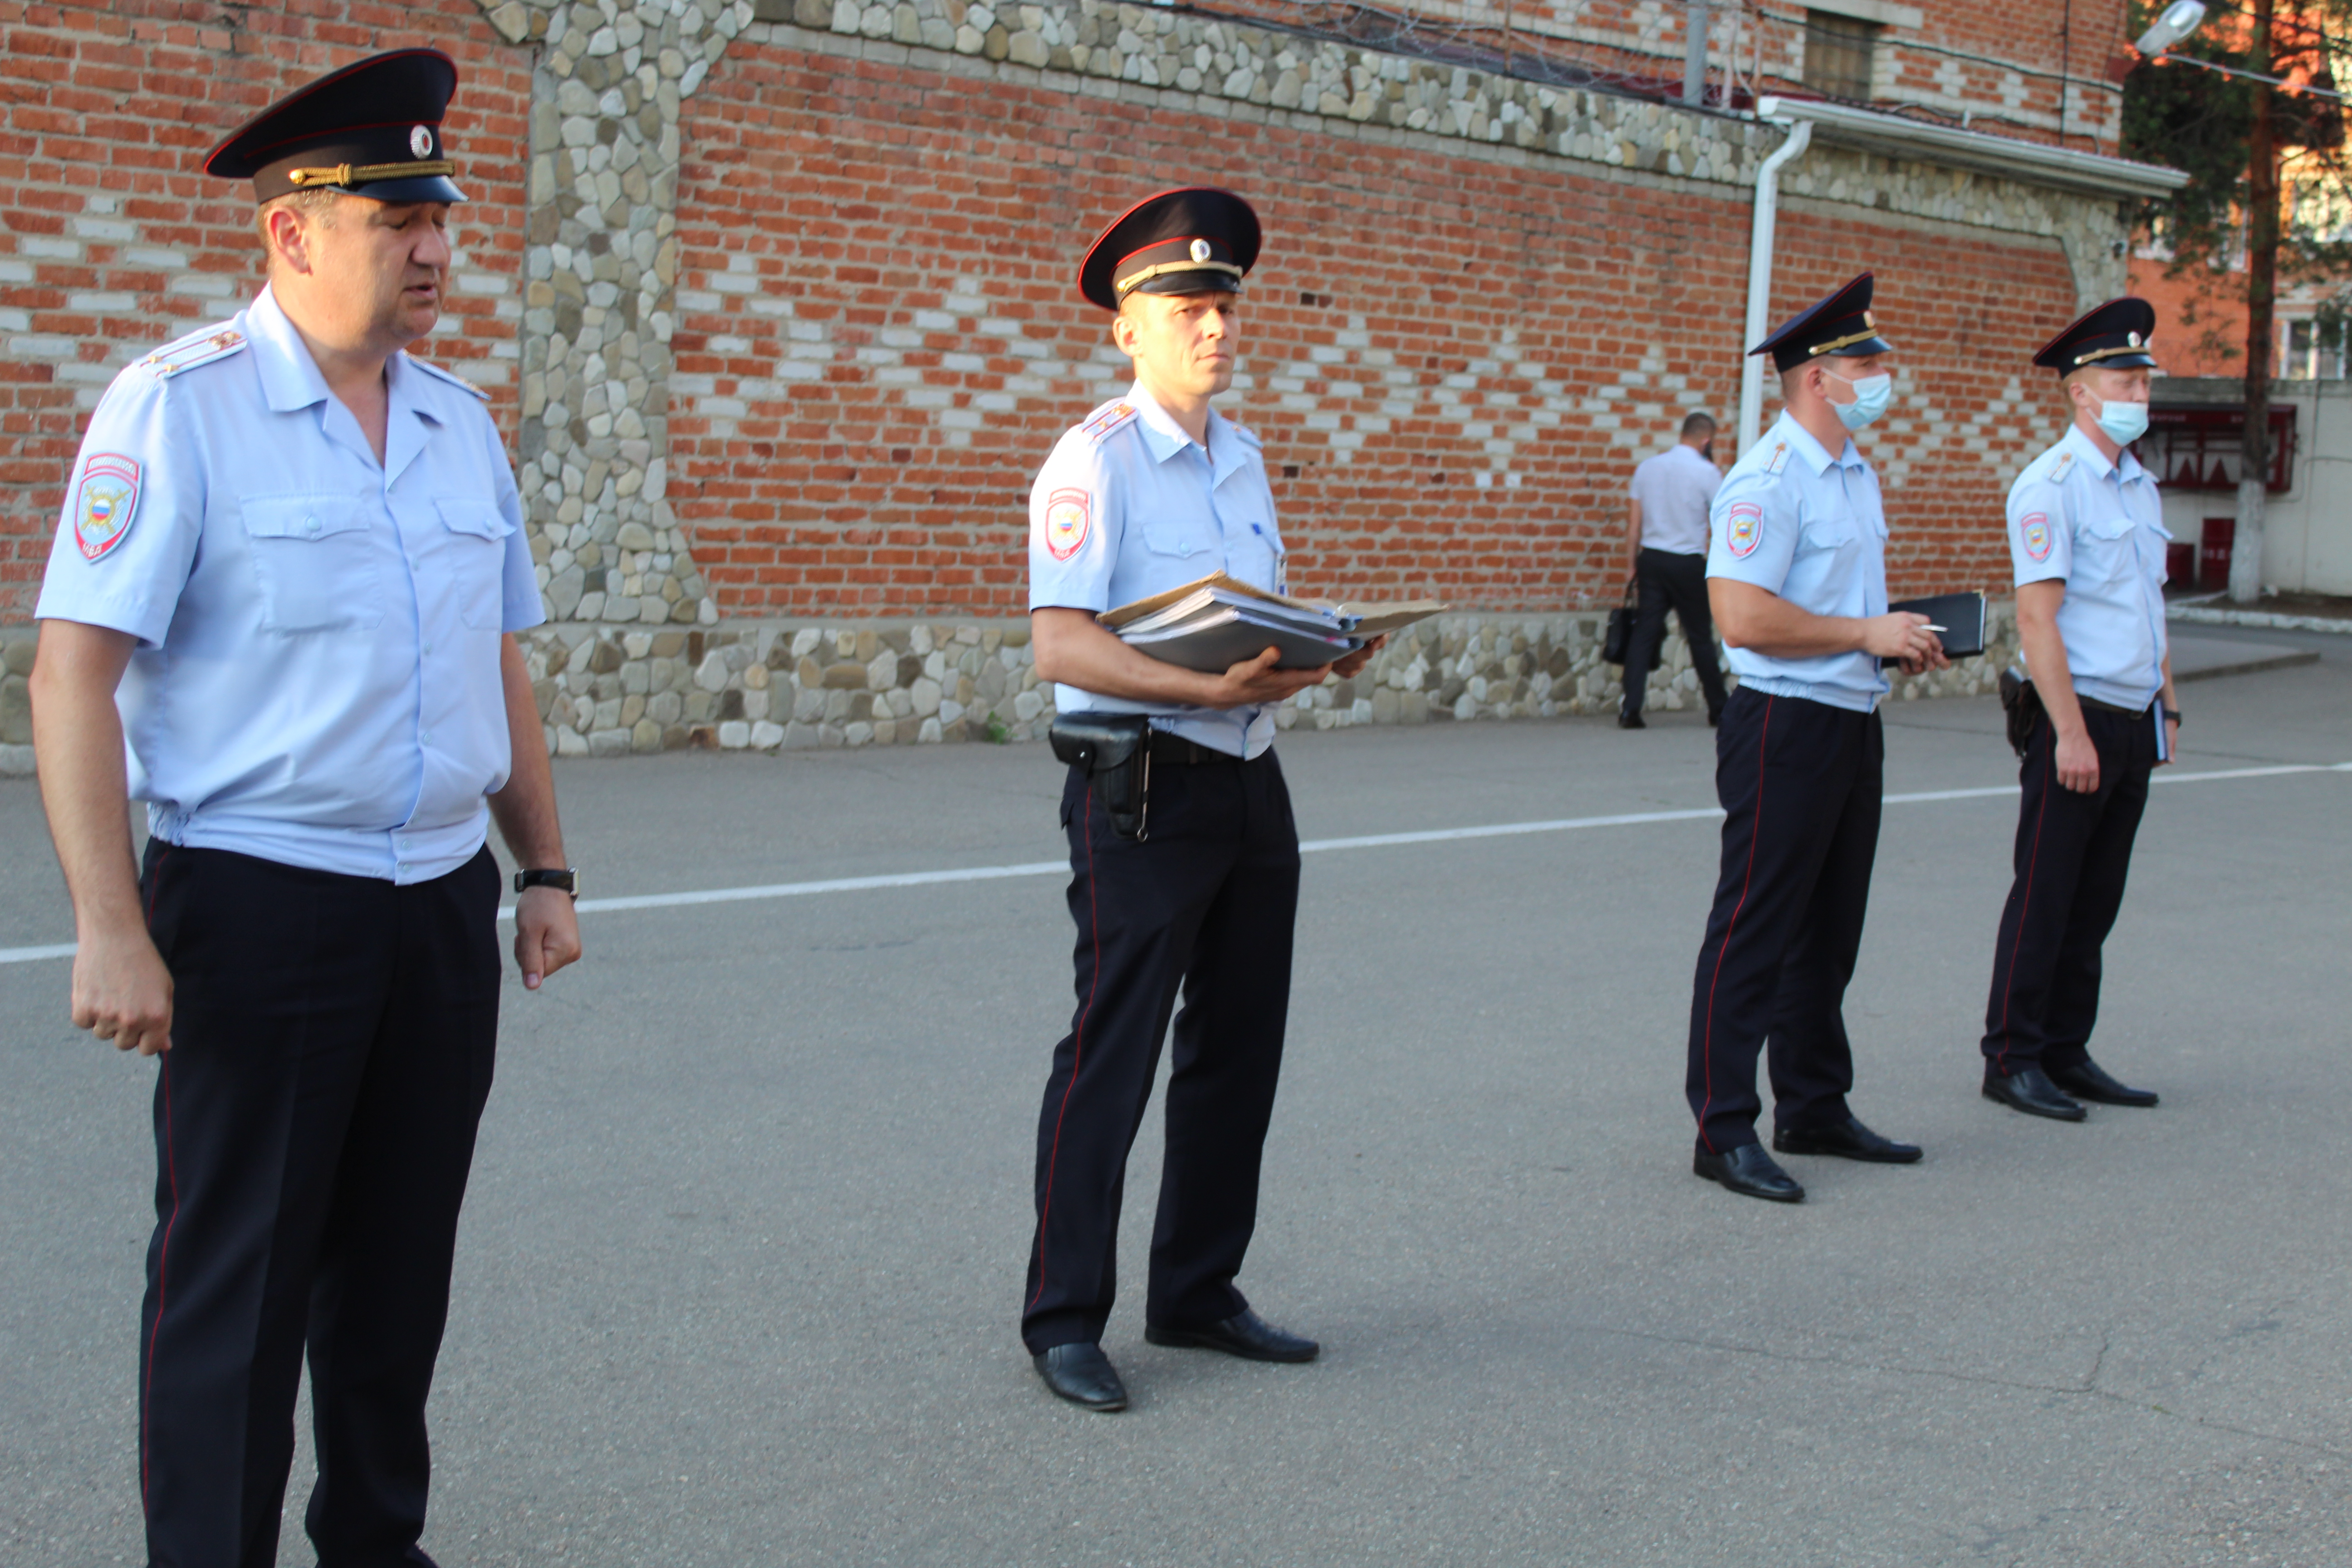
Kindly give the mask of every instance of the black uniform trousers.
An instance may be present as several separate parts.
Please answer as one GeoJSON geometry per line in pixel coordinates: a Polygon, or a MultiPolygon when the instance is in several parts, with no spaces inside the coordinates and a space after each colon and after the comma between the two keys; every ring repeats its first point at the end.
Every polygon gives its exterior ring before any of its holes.
{"type": "Polygon", "coordinates": [[[1638,598],[1634,624],[1629,635],[1621,710],[1638,713],[1642,710],[1652,659],[1664,635],[1665,618],[1670,607],[1680,621],[1709,713],[1720,714],[1726,702],[1725,683],[1719,669],[1706,583],[1706,556],[1643,548],[1637,557],[1638,598]]]}
{"type": "Polygon", "coordinates": [[[319,1476],[305,1521],[322,1568],[419,1564],[430,1462],[424,1411],[445,1322],[457,1217],[492,1073],[499,979],[497,865],[486,848],[458,870],[416,886],[299,868],[234,853],[150,843],[142,880],[151,931],[175,983],[171,1049],[161,1058],[153,1112],[159,1178],[141,1328],[140,1475],[152,1568],[272,1568],[278,1545],[303,1352],[309,1350],[319,1476]]]}
{"type": "Polygon", "coordinates": [[[2021,807],[2014,850],[2014,879],[2000,921],[1982,1050],[1991,1067],[2004,1077],[2027,1068],[2075,1065],[2087,1058],[2087,1043],[2095,1022],[2102,974],[2102,947],[2120,910],[2131,854],[2157,758],[2156,717],[2084,706],[2083,718],[2099,760],[2099,788],[2086,795],[2063,788],[2054,773],[2055,731],[2046,713],[2038,718],[2021,766],[2021,807]]]}
{"type": "Polygon", "coordinates": [[[1685,1086],[1702,1152],[1717,1152],[1757,1142],[1756,1058],[1767,1047],[1778,1128],[1833,1125],[1845,1119],[1853,1070],[1841,1003],[1856,964],[1880,821],[1883,784],[1884,731],[1879,716],[1740,688],[1727,703],[1717,735],[1717,794],[1726,815],[1719,880],[1696,969],[1685,1086]]]}
{"type": "Polygon", "coordinates": [[[1076,924],[1076,1016],[1054,1054],[1039,1119],[1035,1189],[1037,1221],[1022,1319],[1023,1338],[1034,1353],[1067,1342],[1099,1342],[1113,1305],[1118,1229],[1127,1158],[1141,1123],[1181,985],[1182,999],[1165,1107],[1166,1147],[1146,1299],[1147,1321],[1183,1329],[1225,1321],[1247,1307],[1234,1282],[1255,1229],[1262,1150],[1273,1108],[1285,1035],[1300,865],[1295,821],[1276,756],[1173,763],[1156,740],[1145,841],[1119,838],[1080,768],[1070,769],[1062,808],[1075,872],[1066,895],[1076,924]]]}

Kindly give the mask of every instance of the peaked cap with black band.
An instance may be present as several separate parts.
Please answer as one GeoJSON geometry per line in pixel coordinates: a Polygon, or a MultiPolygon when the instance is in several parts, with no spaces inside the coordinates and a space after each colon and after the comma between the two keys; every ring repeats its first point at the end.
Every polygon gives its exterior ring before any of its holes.
{"type": "Polygon", "coordinates": [[[467,199],[452,179],[457,167],[446,155],[441,125],[458,80],[455,61],[436,49],[409,48],[370,57],[312,81],[249,121],[211,152],[203,168],[209,175],[252,180],[257,202],[266,202],[296,190],[331,188],[385,203],[457,203],[467,199]]]}
{"type": "Polygon", "coordinates": [[[1878,332],[1871,308],[1875,275],[1865,271],[1777,328],[1748,353],[1752,356],[1770,352],[1777,370],[1783,372],[1822,357],[1858,357],[1894,352],[1894,346],[1878,332]]]}
{"type": "Polygon", "coordinates": [[[1079,289],[1087,300],[1108,310],[1114,310],[1133,292],[1181,294],[1216,290],[1238,291],[1243,278],[1255,263],[1261,247],[1261,226],[1250,205],[1234,193],[1211,186],[1167,190],[1144,200],[1112,222],[1088,248],[1080,268],[1079,289]]]}
{"type": "Polygon", "coordinates": [[[2034,357],[2032,363],[2064,375],[2084,368],[2157,368],[2150,348],[2157,317],[2154,305],[2144,298],[2124,297],[2099,304],[2055,336],[2034,357]]]}

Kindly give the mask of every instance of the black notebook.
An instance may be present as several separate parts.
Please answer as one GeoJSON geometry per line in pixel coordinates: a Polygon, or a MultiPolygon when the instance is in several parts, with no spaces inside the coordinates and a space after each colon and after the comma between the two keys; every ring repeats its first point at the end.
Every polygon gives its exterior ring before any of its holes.
{"type": "MultiPolygon", "coordinates": [[[[1985,650],[1985,596],[1974,591],[1905,600],[1888,605],[1889,613],[1912,613],[1925,615],[1931,624],[1945,628],[1937,634],[1948,658],[1980,656],[1985,650]]],[[[1882,666],[1899,661],[1881,659],[1882,666]]]]}

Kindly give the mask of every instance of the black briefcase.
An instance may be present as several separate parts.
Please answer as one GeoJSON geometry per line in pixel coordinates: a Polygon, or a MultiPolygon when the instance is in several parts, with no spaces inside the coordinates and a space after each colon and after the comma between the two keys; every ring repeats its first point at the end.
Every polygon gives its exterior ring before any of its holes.
{"type": "MultiPolygon", "coordinates": [[[[1610,611],[1607,618],[1602,656],[1606,662],[1621,666],[1625,665],[1630,650],[1630,641],[1637,611],[1637,589],[1635,582],[1628,581],[1623,603],[1610,611]]],[[[1660,667],[1663,656],[1663,637],[1652,652],[1649,668],[1654,671],[1660,667]]]]}

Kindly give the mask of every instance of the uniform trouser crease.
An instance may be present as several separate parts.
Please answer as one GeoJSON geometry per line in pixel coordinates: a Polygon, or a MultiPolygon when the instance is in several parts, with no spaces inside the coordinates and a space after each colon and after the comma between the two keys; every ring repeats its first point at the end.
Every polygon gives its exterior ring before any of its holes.
{"type": "Polygon", "coordinates": [[[493,1063],[498,993],[497,871],[488,851],[449,876],[409,887],[291,868],[226,852],[154,847],[147,861],[152,929],[175,981],[173,1045],[159,1073],[154,1116],[159,1173],[142,1339],[142,1470],[151,1561],[158,1568],[268,1568],[275,1563],[304,1352],[309,1351],[319,1477],[305,1520],[323,1568],[416,1563],[430,1470],[424,1410],[445,1321],[457,1215],[493,1063]]]}
{"type": "Polygon", "coordinates": [[[1144,1310],[1150,1321],[1182,1327],[1224,1320],[1247,1305],[1234,1283],[1255,1228],[1261,1156],[1274,1102],[1283,1046],[1298,876],[1296,833],[1278,767],[1269,753],[1254,762],[1155,768],[1148,841],[1121,840],[1075,769],[1063,805],[1071,848],[1076,1015],[1054,1053],[1039,1120],[1034,1234],[1022,1329],[1031,1350],[1100,1339],[1115,1300],[1118,1227],[1127,1161],[1142,1121],[1172,1014],[1174,1042],[1165,1108],[1166,1145],[1144,1310]]]}
{"type": "Polygon", "coordinates": [[[1852,1055],[1841,1005],[1857,959],[1879,826],[1883,784],[1883,732],[1878,717],[1811,701],[1770,696],[1743,688],[1729,700],[1718,734],[1717,796],[1726,812],[1718,884],[1695,973],[1685,1089],[1703,1152],[1719,1152],[1758,1141],[1757,1058],[1766,1054],[1779,1128],[1819,1126],[1842,1121],[1853,1081],[1852,1055]]]}
{"type": "Polygon", "coordinates": [[[2102,947],[2120,911],[2134,842],[2146,805],[2156,750],[2153,719],[2085,708],[2083,718],[2099,762],[2099,786],[2084,794],[2062,786],[2055,774],[2055,730],[2045,713],[2037,722],[2021,765],[2021,811],[2013,854],[2014,878],[1999,923],[1982,1052],[2004,1076],[2032,1067],[2072,1066],[2084,1059],[2096,1016],[2102,977],[2102,947]]]}

